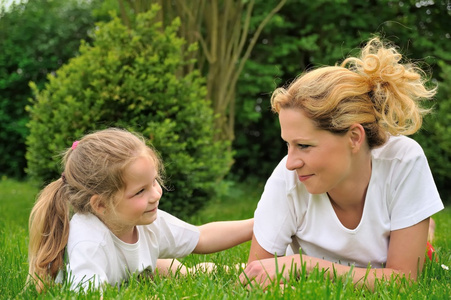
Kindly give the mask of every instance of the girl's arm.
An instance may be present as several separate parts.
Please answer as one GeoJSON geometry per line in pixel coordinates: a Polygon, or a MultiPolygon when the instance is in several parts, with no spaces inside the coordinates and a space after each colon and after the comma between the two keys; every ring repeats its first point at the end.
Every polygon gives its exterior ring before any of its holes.
{"type": "MultiPolygon", "coordinates": [[[[217,266],[213,263],[209,262],[201,262],[190,268],[188,268],[176,259],[157,259],[157,267],[158,273],[164,276],[179,274],[186,275],[190,273],[195,273],[199,271],[206,273],[210,273],[216,270],[217,266]]],[[[226,266],[225,269],[229,269],[226,266]]]]}
{"type": "Polygon", "coordinates": [[[159,274],[164,275],[164,276],[176,274],[178,271],[182,274],[186,274],[187,272],[187,268],[180,262],[176,259],[158,259],[156,268],[159,274]]]}
{"type": "MultiPolygon", "coordinates": [[[[358,268],[356,267],[352,268],[352,276],[354,284],[365,285],[372,289],[376,278],[382,279],[383,278],[388,279],[393,275],[404,275],[409,278],[416,280],[417,276],[417,270],[422,270],[428,231],[429,222],[429,218],[417,224],[407,228],[393,231],[391,232],[386,267],[377,269],[358,268]]],[[[259,284],[266,287],[276,276],[276,266],[274,258],[267,258],[267,256],[273,256],[262,248],[254,238],[253,240],[249,259],[249,263],[240,278],[241,283],[246,284],[251,280],[255,280],[259,284]]],[[[338,276],[349,274],[351,267],[333,263],[328,261],[304,255],[302,255],[302,263],[306,264],[306,270],[310,271],[316,266],[320,269],[324,269],[329,270],[328,274],[332,280],[335,272],[338,276]]],[[[279,272],[283,269],[283,277],[289,278],[292,266],[296,268],[298,273],[301,268],[301,255],[298,254],[289,256],[277,258],[279,272]]]]}
{"type": "Polygon", "coordinates": [[[216,252],[227,249],[250,240],[252,236],[254,219],[246,219],[248,220],[232,221],[214,222],[199,226],[200,234],[199,241],[193,252],[194,253],[203,254],[216,252]]]}

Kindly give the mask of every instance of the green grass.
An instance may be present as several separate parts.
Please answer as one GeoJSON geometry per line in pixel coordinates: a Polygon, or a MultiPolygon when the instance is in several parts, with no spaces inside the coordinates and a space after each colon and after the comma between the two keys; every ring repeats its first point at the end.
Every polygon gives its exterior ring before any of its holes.
{"type": "MultiPolygon", "coordinates": [[[[238,283],[239,271],[226,272],[222,267],[210,274],[198,273],[188,276],[176,276],[172,278],[156,276],[152,278],[132,278],[120,289],[108,287],[103,294],[104,299],[233,299],[361,299],[449,299],[451,292],[451,270],[446,270],[441,267],[442,264],[451,267],[451,206],[434,216],[437,225],[435,246],[438,254],[438,262],[428,262],[418,281],[414,283],[387,281],[376,284],[375,293],[362,288],[355,288],[351,282],[345,278],[326,279],[322,271],[317,270],[290,283],[284,288],[276,284],[264,291],[257,286],[249,290],[238,283]]],[[[65,287],[55,286],[50,288],[46,294],[39,295],[31,288],[23,289],[28,268],[27,261],[27,225],[29,213],[38,191],[31,183],[2,179],[0,183],[0,299],[65,299],[69,298],[96,299],[100,297],[99,291],[90,291],[86,294],[76,294],[65,287]]],[[[201,211],[187,221],[197,224],[219,220],[231,220],[251,217],[263,188],[262,184],[234,184],[230,183],[228,194],[214,200],[201,211]]],[[[219,253],[207,255],[190,255],[182,260],[188,267],[203,261],[212,261],[221,266],[246,262],[250,244],[246,243],[237,247],[219,253]]]]}

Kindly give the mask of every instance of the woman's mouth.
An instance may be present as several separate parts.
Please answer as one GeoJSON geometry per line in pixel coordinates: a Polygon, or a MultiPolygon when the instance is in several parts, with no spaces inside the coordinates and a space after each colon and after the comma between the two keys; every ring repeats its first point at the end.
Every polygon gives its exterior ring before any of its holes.
{"type": "Polygon", "coordinates": [[[303,176],[298,176],[299,180],[302,182],[304,182],[313,176],[314,175],[301,175],[303,176]]]}

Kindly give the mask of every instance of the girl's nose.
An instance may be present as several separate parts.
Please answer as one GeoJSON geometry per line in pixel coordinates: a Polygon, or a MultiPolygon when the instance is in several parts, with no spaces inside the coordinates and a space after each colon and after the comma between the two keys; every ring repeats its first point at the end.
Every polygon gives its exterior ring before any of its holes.
{"type": "Polygon", "coordinates": [[[152,192],[149,198],[149,202],[153,203],[159,201],[162,195],[162,189],[159,183],[156,183],[157,186],[154,186],[153,190],[152,188],[152,192]]]}

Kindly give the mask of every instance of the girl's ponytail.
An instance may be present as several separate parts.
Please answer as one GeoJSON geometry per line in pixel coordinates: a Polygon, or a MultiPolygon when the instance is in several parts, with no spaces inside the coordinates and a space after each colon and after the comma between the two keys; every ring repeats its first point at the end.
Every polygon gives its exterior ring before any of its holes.
{"type": "Polygon", "coordinates": [[[45,285],[54,280],[59,271],[64,265],[64,253],[69,234],[69,203],[65,192],[66,186],[62,178],[51,183],[42,190],[32,210],[29,221],[29,273],[27,281],[35,284],[38,291],[42,291],[45,285]]]}

